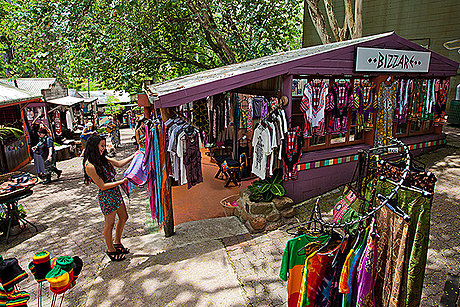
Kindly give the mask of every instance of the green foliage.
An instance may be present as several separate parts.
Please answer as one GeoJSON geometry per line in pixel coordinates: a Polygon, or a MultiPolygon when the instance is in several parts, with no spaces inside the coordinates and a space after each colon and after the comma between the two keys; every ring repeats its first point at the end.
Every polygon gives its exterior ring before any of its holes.
{"type": "Polygon", "coordinates": [[[21,130],[16,128],[0,125],[0,140],[4,140],[14,138],[19,138],[23,136],[24,136],[24,132],[21,130]]]}
{"type": "Polygon", "coordinates": [[[286,191],[282,185],[281,186],[282,180],[282,173],[280,170],[276,170],[272,176],[267,178],[263,180],[257,180],[252,183],[248,188],[249,192],[249,199],[254,202],[259,202],[264,201],[268,202],[272,200],[277,197],[281,197],[286,195],[286,191]]]}
{"type": "Polygon", "coordinates": [[[91,89],[105,88],[122,89],[132,92],[141,91],[142,81],[150,79],[158,82],[201,70],[243,61],[278,52],[300,47],[301,39],[302,0],[216,0],[162,0],[158,1],[142,0],[21,0],[14,1],[0,0],[0,49],[14,50],[14,58],[6,62],[0,60],[0,78],[11,74],[13,78],[24,77],[57,77],[80,90],[88,90],[87,80],[101,80],[90,85],[91,89]]]}
{"type": "Polygon", "coordinates": [[[110,103],[109,102],[108,106],[104,107],[104,111],[106,115],[121,114],[125,108],[126,107],[120,104],[110,103]]]}

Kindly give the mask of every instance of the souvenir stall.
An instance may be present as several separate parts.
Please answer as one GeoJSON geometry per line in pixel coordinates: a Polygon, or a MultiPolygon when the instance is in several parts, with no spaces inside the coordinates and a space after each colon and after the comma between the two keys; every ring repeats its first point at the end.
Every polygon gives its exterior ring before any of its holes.
{"type": "MultiPolygon", "coordinates": [[[[359,151],[386,144],[393,137],[402,140],[414,154],[445,144],[445,137],[442,133],[449,80],[449,76],[455,75],[459,64],[447,58],[422,47],[393,33],[386,33],[362,38],[284,52],[245,62],[205,71],[157,84],[144,83],[144,88],[150,103],[143,103],[148,117],[151,110],[176,108],[191,103],[223,101],[218,108],[212,108],[222,120],[216,120],[212,127],[218,131],[225,130],[226,99],[230,98],[230,107],[235,126],[244,123],[249,131],[252,122],[244,119],[251,110],[245,98],[237,99],[238,94],[261,95],[268,100],[285,96],[287,101],[278,108],[286,115],[287,131],[272,132],[261,123],[252,124],[252,134],[247,133],[251,146],[248,157],[251,161],[251,173],[260,178],[268,178],[273,170],[270,163],[279,162],[280,155],[272,151],[282,146],[281,155],[283,174],[283,185],[289,197],[298,202],[323,193],[349,182],[358,161],[359,151]],[[278,140],[273,140],[268,144],[265,140],[275,136],[283,137],[280,146],[278,140]]],[[[233,159],[238,158],[237,145],[238,135],[233,130],[233,159]]],[[[212,132],[209,144],[219,142],[212,132]]]]}

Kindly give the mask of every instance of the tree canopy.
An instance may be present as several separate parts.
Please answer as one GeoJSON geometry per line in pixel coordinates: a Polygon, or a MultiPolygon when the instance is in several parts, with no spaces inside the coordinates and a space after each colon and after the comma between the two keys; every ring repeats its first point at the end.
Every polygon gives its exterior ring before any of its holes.
{"type": "Polygon", "coordinates": [[[301,44],[302,15],[302,1],[297,0],[70,0],[0,0],[0,49],[4,50],[5,61],[0,61],[0,77],[56,77],[77,87],[86,79],[96,80],[106,88],[139,91],[143,80],[151,79],[156,82],[206,69],[239,62],[290,49],[299,48],[301,44]]]}

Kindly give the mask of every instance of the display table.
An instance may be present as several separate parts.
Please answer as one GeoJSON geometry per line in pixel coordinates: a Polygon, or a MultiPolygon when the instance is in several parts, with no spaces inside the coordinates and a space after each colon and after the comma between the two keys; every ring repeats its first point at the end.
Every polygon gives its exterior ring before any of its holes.
{"type": "Polygon", "coordinates": [[[0,200],[1,204],[5,205],[6,209],[6,213],[8,222],[8,225],[6,233],[6,242],[8,245],[8,241],[11,229],[11,225],[13,220],[15,217],[18,221],[22,221],[24,224],[27,223],[34,227],[36,231],[37,232],[38,232],[38,228],[33,224],[22,217],[18,214],[18,201],[27,197],[28,197],[33,194],[33,190],[29,189],[25,191],[24,192],[13,197],[0,200]]]}

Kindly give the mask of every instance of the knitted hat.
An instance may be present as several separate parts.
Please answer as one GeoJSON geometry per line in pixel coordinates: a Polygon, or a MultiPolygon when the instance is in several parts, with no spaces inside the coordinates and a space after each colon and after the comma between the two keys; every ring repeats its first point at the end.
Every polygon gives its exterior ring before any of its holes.
{"type": "Polygon", "coordinates": [[[67,272],[69,272],[73,269],[74,265],[74,260],[72,257],[68,256],[61,256],[57,258],[56,263],[58,265],[67,272]]]}
{"type": "Polygon", "coordinates": [[[32,273],[34,276],[37,282],[41,282],[45,280],[46,274],[51,270],[50,261],[50,256],[49,252],[45,251],[43,251],[36,253],[33,257],[33,261],[29,264],[29,268],[32,273]]]}
{"type": "Polygon", "coordinates": [[[8,296],[6,292],[0,284],[0,307],[2,307],[6,306],[6,304],[8,296]]]}
{"type": "Polygon", "coordinates": [[[73,278],[71,282],[71,287],[75,286],[76,282],[76,280],[78,277],[82,269],[83,265],[83,261],[78,256],[74,256],[73,258],[74,262],[73,274],[73,278]]]}
{"type": "Polygon", "coordinates": [[[4,306],[11,307],[27,307],[27,303],[30,299],[30,295],[25,291],[17,291],[13,289],[12,290],[7,292],[7,296],[6,305],[4,306]]]}
{"type": "Polygon", "coordinates": [[[0,262],[0,279],[4,289],[9,289],[21,281],[27,278],[28,274],[20,267],[16,258],[9,258],[0,262]]]}
{"type": "Polygon", "coordinates": [[[58,265],[57,265],[46,275],[46,279],[50,284],[50,288],[53,293],[59,294],[64,292],[68,289],[70,288],[70,276],[68,272],[63,269],[58,265]]]}

